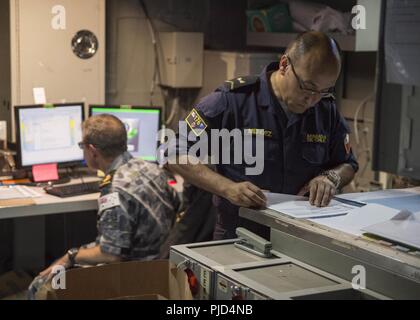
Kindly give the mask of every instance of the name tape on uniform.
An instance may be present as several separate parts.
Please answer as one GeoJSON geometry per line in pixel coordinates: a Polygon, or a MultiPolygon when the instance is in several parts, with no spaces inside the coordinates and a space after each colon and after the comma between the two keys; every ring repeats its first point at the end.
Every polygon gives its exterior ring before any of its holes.
{"type": "Polygon", "coordinates": [[[258,136],[263,136],[268,138],[272,138],[273,137],[273,133],[272,131],[263,129],[249,128],[250,129],[245,129],[247,134],[258,136]]]}
{"type": "Polygon", "coordinates": [[[313,143],[326,143],[327,141],[327,136],[322,134],[307,134],[306,137],[306,142],[313,143]]]}

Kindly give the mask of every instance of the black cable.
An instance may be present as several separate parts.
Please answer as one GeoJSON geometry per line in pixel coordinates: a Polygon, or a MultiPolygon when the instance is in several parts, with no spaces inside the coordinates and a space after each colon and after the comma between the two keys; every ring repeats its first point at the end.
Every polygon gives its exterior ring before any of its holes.
{"type": "MultiPolygon", "coordinates": [[[[151,99],[150,103],[153,107],[153,98],[155,90],[156,79],[160,87],[161,81],[162,82],[160,62],[159,60],[158,35],[154,24],[149,14],[149,12],[145,3],[143,0],[139,0],[139,3],[149,23],[151,28],[153,49],[154,49],[155,60],[154,69],[153,82],[153,86],[152,84],[153,89],[151,92],[151,99]]],[[[165,124],[167,117],[167,106],[166,97],[164,93],[162,88],[160,88],[163,100],[163,117],[165,124]]]]}
{"type": "Polygon", "coordinates": [[[82,171],[79,171],[77,175],[76,172],[76,167],[67,167],[66,170],[69,178],[71,179],[75,179],[75,180],[79,179],[81,180],[81,184],[85,185],[86,184],[87,184],[84,179],[84,176],[82,171]]]}
{"type": "Polygon", "coordinates": [[[67,167],[66,170],[67,174],[70,178],[71,180],[72,176],[72,175],[70,167],[67,167]]]}

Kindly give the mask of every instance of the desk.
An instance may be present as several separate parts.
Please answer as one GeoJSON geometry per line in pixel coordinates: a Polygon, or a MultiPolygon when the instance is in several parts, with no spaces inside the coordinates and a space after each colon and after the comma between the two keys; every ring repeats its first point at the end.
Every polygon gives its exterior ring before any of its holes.
{"type": "MultiPolygon", "coordinates": [[[[44,266],[45,248],[45,221],[44,217],[48,215],[71,213],[96,211],[98,207],[97,201],[99,197],[99,193],[91,194],[68,198],[59,198],[45,193],[42,188],[32,188],[44,196],[37,198],[33,198],[34,204],[17,206],[0,207],[0,220],[5,219],[13,219],[14,233],[14,267],[17,269],[21,268],[30,269],[37,269],[44,266]]],[[[85,182],[95,181],[98,178],[85,178],[85,182]]],[[[70,183],[81,183],[80,179],[75,179],[70,183]]]]}
{"type": "MultiPolygon", "coordinates": [[[[349,281],[353,279],[355,275],[351,269],[355,266],[363,266],[366,271],[367,288],[394,299],[420,299],[420,256],[401,252],[378,241],[345,233],[308,220],[294,218],[269,209],[259,211],[251,209],[240,208],[240,216],[271,228],[271,241],[274,249],[296,259],[338,276],[349,281]]],[[[420,188],[415,189],[397,190],[386,191],[386,194],[396,196],[409,192],[420,193],[420,188]]],[[[370,199],[379,199],[383,197],[381,193],[369,193],[370,199]]],[[[360,194],[348,194],[347,198],[353,200],[359,200],[360,194]]],[[[362,195],[366,198],[366,194],[362,195]]]]}
{"type": "MultiPolygon", "coordinates": [[[[44,196],[33,199],[35,203],[30,205],[0,207],[0,219],[12,219],[25,217],[29,217],[76,212],[92,211],[98,209],[97,201],[99,197],[99,193],[85,195],[67,198],[60,198],[47,194],[42,188],[36,187],[31,187],[31,188],[44,196]]],[[[86,178],[83,182],[90,182],[98,180],[97,178],[86,178]]],[[[81,179],[73,179],[69,184],[81,183],[81,179]]]]}
{"type": "Polygon", "coordinates": [[[99,193],[91,194],[63,199],[46,194],[41,188],[33,188],[45,194],[42,197],[33,199],[36,204],[30,205],[4,207],[0,207],[0,219],[13,219],[18,218],[40,216],[45,215],[66,213],[75,212],[80,212],[96,210],[98,209],[97,201],[99,197],[99,193]]]}

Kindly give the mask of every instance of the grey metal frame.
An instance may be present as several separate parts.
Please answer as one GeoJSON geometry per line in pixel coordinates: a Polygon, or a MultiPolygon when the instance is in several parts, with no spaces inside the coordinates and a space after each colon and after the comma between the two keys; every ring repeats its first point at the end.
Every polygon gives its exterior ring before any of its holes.
{"type": "MultiPolygon", "coordinates": [[[[259,299],[273,299],[278,300],[301,299],[327,299],[342,298],[389,299],[386,297],[368,290],[363,290],[363,292],[356,292],[348,281],[335,275],[288,256],[282,252],[273,252],[273,259],[255,258],[261,261],[245,262],[238,261],[238,264],[224,265],[193,250],[204,247],[216,247],[224,245],[233,245],[238,239],[182,245],[172,247],[170,255],[170,260],[180,268],[184,267],[188,267],[193,271],[196,276],[200,277],[203,272],[208,272],[206,276],[209,283],[209,292],[204,293],[201,282],[197,299],[205,299],[228,300],[232,298],[236,291],[240,292],[244,299],[250,300],[259,299]],[[285,265],[286,264],[293,264],[315,274],[336,284],[315,288],[305,289],[287,292],[278,292],[240,273],[241,271],[264,268],[275,266],[285,265]],[[227,284],[225,288],[221,290],[219,284],[221,280],[227,284]]],[[[219,255],[227,253],[221,249],[219,255]]]]}
{"type": "Polygon", "coordinates": [[[250,209],[240,208],[240,216],[267,226],[271,227],[271,241],[273,245],[273,249],[351,282],[355,274],[352,274],[352,268],[357,265],[364,266],[366,270],[366,276],[367,288],[391,298],[398,299],[420,299],[420,257],[401,252],[366,238],[353,236],[339,231],[327,228],[310,221],[297,219],[269,210],[258,211],[250,209]]]}

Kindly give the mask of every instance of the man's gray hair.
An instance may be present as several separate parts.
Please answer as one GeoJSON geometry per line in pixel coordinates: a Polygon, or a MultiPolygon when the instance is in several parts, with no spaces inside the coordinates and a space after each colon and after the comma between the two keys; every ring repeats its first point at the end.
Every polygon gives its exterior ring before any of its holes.
{"type": "Polygon", "coordinates": [[[83,123],[84,143],[94,145],[101,153],[105,158],[111,158],[116,157],[127,151],[127,131],[123,122],[113,115],[104,114],[100,115],[97,115],[90,118],[83,123]]]}

